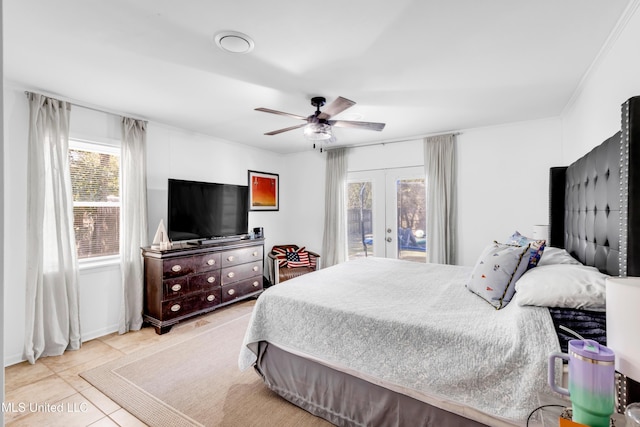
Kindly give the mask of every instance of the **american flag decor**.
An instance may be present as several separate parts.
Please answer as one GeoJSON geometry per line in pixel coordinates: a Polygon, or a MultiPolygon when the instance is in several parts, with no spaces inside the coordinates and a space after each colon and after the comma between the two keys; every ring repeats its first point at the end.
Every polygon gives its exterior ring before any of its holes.
{"type": "Polygon", "coordinates": [[[287,267],[291,268],[302,267],[307,267],[310,265],[308,252],[304,251],[304,248],[296,250],[287,250],[286,255],[287,267]]]}

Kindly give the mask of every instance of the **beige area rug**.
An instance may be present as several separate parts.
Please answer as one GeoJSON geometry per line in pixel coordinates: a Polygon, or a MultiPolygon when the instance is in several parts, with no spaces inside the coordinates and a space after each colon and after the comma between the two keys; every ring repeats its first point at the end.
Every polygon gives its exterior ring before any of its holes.
{"type": "MultiPolygon", "coordinates": [[[[220,312],[220,322],[202,326],[170,340],[139,351],[80,374],[85,379],[125,409],[148,425],[173,427],[180,426],[331,426],[327,422],[289,403],[268,389],[253,369],[240,372],[237,362],[245,331],[250,318],[252,306],[248,306],[230,316],[228,312],[220,312]]],[[[208,319],[215,319],[216,313],[208,319]]]]}

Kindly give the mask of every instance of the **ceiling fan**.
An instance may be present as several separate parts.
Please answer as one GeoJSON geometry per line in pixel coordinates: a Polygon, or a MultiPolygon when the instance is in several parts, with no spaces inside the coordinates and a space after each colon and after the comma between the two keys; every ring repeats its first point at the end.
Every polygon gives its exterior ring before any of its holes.
{"type": "Polygon", "coordinates": [[[316,107],[316,111],[311,115],[307,117],[266,108],[257,108],[254,110],[286,116],[305,121],[306,123],[277,130],[265,133],[265,135],[275,135],[292,130],[304,127],[304,134],[306,138],[313,141],[334,140],[332,130],[333,126],[339,127],[365,129],[377,131],[381,131],[385,128],[385,123],[366,122],[358,121],[332,120],[329,118],[355,105],[355,102],[342,97],[338,97],[321,112],[320,108],[325,105],[326,101],[325,97],[313,97],[311,100],[311,105],[316,107]]]}

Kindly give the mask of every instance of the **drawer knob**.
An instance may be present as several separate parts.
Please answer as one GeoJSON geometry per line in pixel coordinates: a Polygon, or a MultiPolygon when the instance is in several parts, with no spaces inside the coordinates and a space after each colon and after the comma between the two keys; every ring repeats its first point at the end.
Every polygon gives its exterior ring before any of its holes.
{"type": "Polygon", "coordinates": [[[175,265],[171,267],[171,270],[174,272],[180,272],[182,268],[181,269],[181,265],[175,265]]]}
{"type": "Polygon", "coordinates": [[[253,269],[253,271],[257,272],[259,269],[259,267],[258,266],[254,266],[253,269]]]}
{"type": "Polygon", "coordinates": [[[215,295],[211,294],[207,296],[207,300],[210,302],[214,301],[215,299],[215,295]]]}
{"type": "Polygon", "coordinates": [[[235,274],[234,272],[230,272],[226,275],[230,278],[232,278],[236,275],[235,274]]]}
{"type": "Polygon", "coordinates": [[[172,291],[177,292],[181,290],[182,286],[179,284],[174,284],[171,288],[172,291]]]}
{"type": "Polygon", "coordinates": [[[209,259],[208,261],[207,259],[207,264],[210,266],[215,264],[215,260],[213,259],[209,259]]]}
{"type": "Polygon", "coordinates": [[[233,295],[235,294],[235,290],[234,289],[230,289],[229,291],[228,289],[228,295],[232,296],[233,295]]]}
{"type": "Polygon", "coordinates": [[[258,255],[258,251],[255,251],[251,254],[255,257],[259,256],[258,255]]]}
{"type": "Polygon", "coordinates": [[[231,255],[227,257],[228,262],[229,261],[232,261],[236,258],[232,255],[231,255]]]}
{"type": "Polygon", "coordinates": [[[180,310],[181,308],[180,304],[175,304],[170,308],[172,312],[176,312],[180,310]]]}
{"type": "Polygon", "coordinates": [[[254,281],[253,284],[254,287],[258,287],[259,285],[258,281],[254,281]]]}
{"type": "Polygon", "coordinates": [[[210,283],[214,283],[215,281],[215,277],[213,276],[211,276],[207,278],[207,282],[210,283]]]}

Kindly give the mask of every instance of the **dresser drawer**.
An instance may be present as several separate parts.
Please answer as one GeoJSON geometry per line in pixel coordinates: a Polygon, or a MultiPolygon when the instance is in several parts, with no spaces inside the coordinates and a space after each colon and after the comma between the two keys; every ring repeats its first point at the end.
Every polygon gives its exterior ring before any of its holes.
{"type": "Polygon", "coordinates": [[[263,267],[261,261],[256,262],[245,264],[224,268],[222,269],[221,280],[223,285],[243,280],[249,278],[253,276],[262,276],[263,267]]]}
{"type": "Polygon", "coordinates": [[[182,258],[178,258],[168,259],[163,261],[163,277],[164,279],[177,277],[181,276],[185,276],[194,272],[193,257],[184,257],[182,258]]]}
{"type": "Polygon", "coordinates": [[[221,254],[217,252],[215,253],[209,253],[204,255],[200,255],[193,257],[194,270],[197,273],[208,271],[220,268],[221,264],[221,254]]]}
{"type": "Polygon", "coordinates": [[[159,251],[153,248],[141,248],[144,261],[144,297],[143,320],[155,327],[157,334],[168,333],[172,326],[186,319],[259,294],[262,290],[264,264],[263,259],[264,254],[263,239],[250,239],[201,245],[178,244],[168,250],[159,251]],[[225,286],[226,295],[221,289],[225,286]]]}
{"type": "Polygon", "coordinates": [[[204,309],[213,307],[221,303],[221,287],[216,287],[205,292],[201,294],[200,299],[200,304],[196,309],[204,309]]]}
{"type": "Polygon", "coordinates": [[[220,270],[214,270],[203,273],[197,274],[190,276],[189,281],[189,287],[190,291],[194,292],[201,291],[211,288],[215,287],[219,287],[221,283],[220,276],[220,270]]]}
{"type": "Polygon", "coordinates": [[[198,296],[191,296],[162,302],[162,320],[169,320],[178,317],[182,316],[191,312],[199,299],[198,296]]]}
{"type": "Polygon", "coordinates": [[[164,301],[162,304],[162,312],[163,320],[168,320],[190,314],[197,311],[212,308],[221,303],[221,291],[219,287],[211,290],[179,299],[168,301],[164,301]]]}
{"type": "Polygon", "coordinates": [[[187,277],[180,277],[180,278],[164,280],[163,283],[163,295],[162,299],[165,300],[176,298],[186,294],[189,292],[188,287],[188,281],[187,277]]]}
{"type": "Polygon", "coordinates": [[[261,290],[262,290],[262,276],[257,276],[245,280],[222,286],[222,302],[225,303],[244,296],[245,295],[261,290]]]}
{"type": "Polygon", "coordinates": [[[222,252],[221,257],[222,268],[223,267],[231,266],[259,260],[262,262],[263,258],[263,246],[257,247],[251,247],[222,252]]]}

